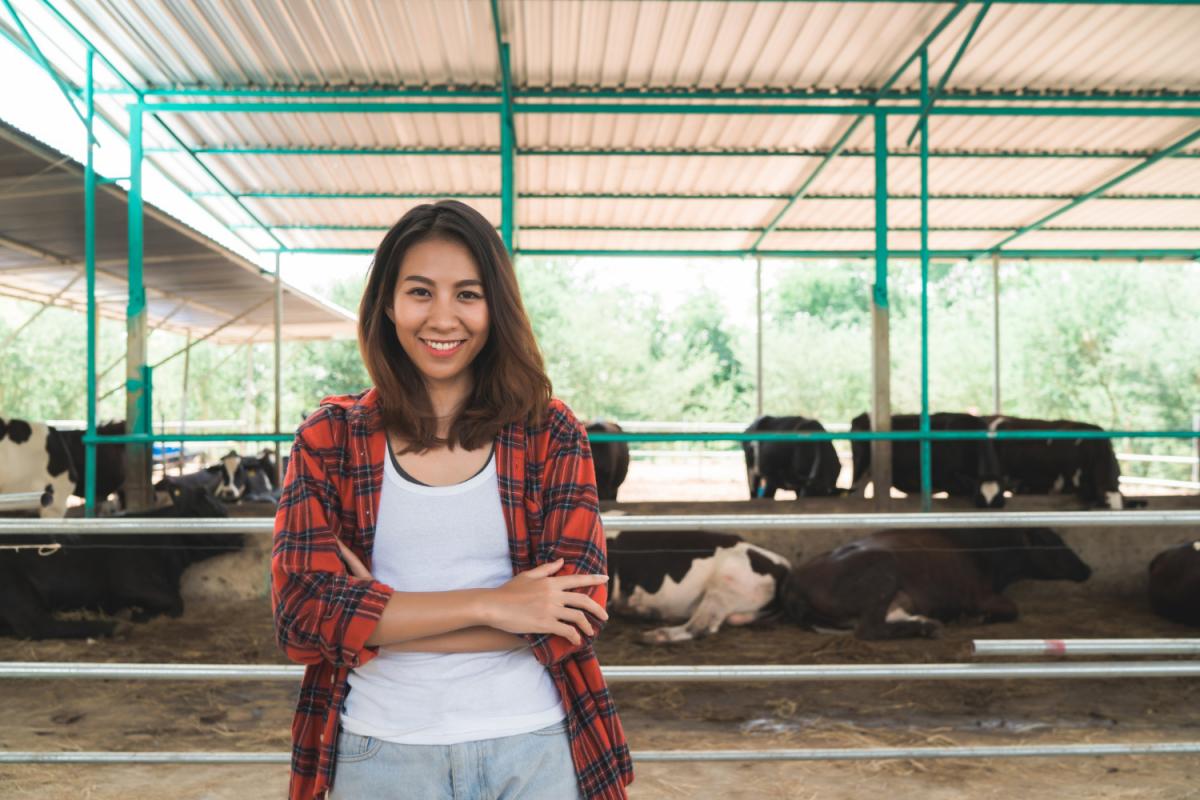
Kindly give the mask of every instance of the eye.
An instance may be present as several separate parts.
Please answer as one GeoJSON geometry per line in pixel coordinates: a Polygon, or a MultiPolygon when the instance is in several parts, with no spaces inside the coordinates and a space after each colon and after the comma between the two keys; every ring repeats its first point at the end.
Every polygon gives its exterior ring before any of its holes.
{"type": "Polygon", "coordinates": [[[424,287],[417,286],[410,289],[405,293],[409,295],[420,297],[426,297],[431,296],[429,290],[424,287]]]}
{"type": "Polygon", "coordinates": [[[471,290],[464,290],[459,293],[459,298],[465,300],[474,300],[483,299],[483,295],[477,291],[471,290]]]}

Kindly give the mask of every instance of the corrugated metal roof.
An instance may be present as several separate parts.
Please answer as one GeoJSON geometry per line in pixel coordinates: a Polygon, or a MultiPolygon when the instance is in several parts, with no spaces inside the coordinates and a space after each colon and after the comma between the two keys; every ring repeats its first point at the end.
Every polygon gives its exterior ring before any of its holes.
{"type": "MultiPolygon", "coordinates": [[[[85,310],[87,299],[84,276],[83,185],[82,168],[8,126],[0,124],[0,294],[85,310]]],[[[159,211],[147,205],[144,226],[144,272],[149,324],[179,333],[190,332],[198,337],[226,324],[212,339],[219,342],[270,341],[273,337],[274,277],[159,211]]],[[[97,190],[96,217],[97,298],[99,314],[124,320],[127,302],[127,208],[125,192],[113,185],[97,190]]],[[[352,314],[284,283],[282,335],[290,340],[354,336],[355,324],[352,314]]]]}
{"type": "MultiPolygon", "coordinates": [[[[733,114],[595,114],[569,110],[589,98],[563,98],[554,91],[624,90],[617,103],[634,104],[651,89],[679,93],[678,103],[700,106],[703,91],[741,92],[747,103],[787,105],[803,94],[838,90],[832,106],[879,88],[954,8],[950,2],[727,2],[723,0],[498,0],[503,36],[509,43],[517,105],[550,101],[565,106],[560,114],[516,114],[518,249],[740,249],[752,246],[853,122],[845,116],[733,114]],[[629,197],[537,198],[537,195],[703,195],[698,199],[629,197]],[[681,231],[585,230],[595,228],[677,228],[681,231]],[[696,155],[642,155],[649,151],[701,151],[696,155]],[[727,155],[768,151],[802,155],[727,155]]],[[[58,4],[65,15],[140,88],[229,87],[385,90],[437,86],[441,103],[471,102],[475,90],[497,91],[501,78],[489,0],[332,0],[316,3],[262,0],[71,0],[58,4]]],[[[189,147],[383,150],[377,154],[202,154],[202,161],[234,193],[414,194],[465,195],[498,225],[501,159],[496,155],[416,155],[386,152],[436,148],[496,153],[500,145],[499,116],[491,113],[358,113],[344,108],[337,113],[164,113],[161,117],[189,147]]],[[[987,248],[1200,128],[1200,118],[933,116],[930,125],[931,241],[936,248],[987,248]]],[[[1145,108],[1182,104],[1165,93],[1200,94],[1200,7],[1193,5],[1102,5],[995,2],[988,11],[948,83],[950,90],[974,95],[953,105],[1029,104],[1015,95],[1072,95],[1075,100],[1036,101],[1046,108],[1101,104],[1104,92],[1140,92],[1145,108]]],[[[869,119],[847,140],[847,153],[830,163],[761,245],[762,249],[873,249],[873,213],[873,126],[869,119]]],[[[242,198],[245,207],[271,226],[387,226],[418,198],[242,198]]],[[[1195,199],[1093,200],[1056,219],[1052,225],[1094,228],[1197,227],[1195,199]]],[[[1200,231],[1062,231],[1023,235],[1014,246],[1054,241],[1057,248],[1200,247],[1200,231]]],[[[1118,185],[1121,195],[1200,194],[1200,158],[1167,159],[1118,185]]],[[[204,195],[199,201],[233,227],[255,224],[186,154],[155,152],[155,163],[204,195]]],[[[915,146],[906,143],[915,118],[892,118],[889,128],[889,162],[889,192],[914,196],[920,188],[915,146]]],[[[295,248],[373,248],[379,231],[276,229],[276,237],[295,248]]],[[[931,82],[944,74],[984,5],[971,2],[929,46],[931,82]]],[[[50,41],[62,26],[39,0],[16,2],[37,35],[50,41]]],[[[83,48],[67,42],[46,51],[71,81],[82,81],[83,48]]],[[[911,228],[920,221],[914,200],[897,199],[888,211],[892,225],[911,228]]],[[[915,61],[895,81],[893,89],[911,99],[920,84],[915,61]]],[[[109,95],[100,104],[119,127],[128,96],[109,95]]],[[[145,139],[153,150],[178,148],[169,136],[151,124],[145,139]]],[[[238,229],[260,249],[277,246],[261,231],[238,229]]],[[[892,238],[907,249],[915,234],[898,230],[892,238]]]]}

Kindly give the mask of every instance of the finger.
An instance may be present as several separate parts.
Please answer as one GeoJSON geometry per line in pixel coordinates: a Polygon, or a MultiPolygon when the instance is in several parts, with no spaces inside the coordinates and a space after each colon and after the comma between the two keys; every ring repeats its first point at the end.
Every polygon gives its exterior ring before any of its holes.
{"type": "Polygon", "coordinates": [[[608,620],[609,616],[606,610],[597,602],[592,598],[584,594],[574,592],[570,592],[565,594],[563,601],[565,605],[581,609],[603,620],[608,620]]]}
{"type": "Polygon", "coordinates": [[[553,561],[542,564],[524,572],[523,574],[529,577],[544,577],[552,575],[558,571],[563,565],[564,559],[560,558],[553,561]]]}
{"type": "Polygon", "coordinates": [[[571,609],[565,609],[561,619],[571,623],[589,636],[594,636],[595,632],[593,628],[585,615],[582,611],[571,609]]]}
{"type": "Polygon", "coordinates": [[[609,579],[607,575],[579,574],[558,576],[553,579],[556,588],[562,590],[595,586],[606,583],[609,579]]]}
{"type": "Polygon", "coordinates": [[[567,639],[574,645],[579,645],[582,641],[580,633],[574,626],[566,624],[559,624],[552,626],[550,633],[555,634],[567,639]]]}

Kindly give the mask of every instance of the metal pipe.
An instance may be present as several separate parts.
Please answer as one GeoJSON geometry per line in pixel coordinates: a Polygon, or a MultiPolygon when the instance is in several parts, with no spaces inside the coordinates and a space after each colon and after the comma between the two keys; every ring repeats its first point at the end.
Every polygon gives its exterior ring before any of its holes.
{"type": "MultiPolygon", "coordinates": [[[[521,248],[517,252],[530,257],[563,256],[582,257],[657,258],[738,258],[753,255],[769,258],[804,259],[844,259],[865,260],[873,257],[873,251],[837,249],[770,250],[752,252],[745,250],[712,250],[690,249],[627,250],[596,248],[521,248]]],[[[1001,255],[1010,258],[1034,258],[1048,260],[1069,260],[1093,262],[1106,261],[1119,261],[1136,262],[1149,259],[1178,261],[1190,263],[1200,258],[1200,248],[1163,248],[1111,249],[1095,250],[1065,249],[1022,249],[1001,251],[1001,255]]],[[[371,255],[375,252],[372,248],[354,247],[290,247],[286,252],[304,254],[349,255],[371,255]]],[[[992,253],[987,250],[932,249],[931,258],[968,261],[992,253]]],[[[891,255],[895,258],[918,258],[919,252],[912,250],[892,250],[891,255]]],[[[276,252],[268,247],[256,251],[261,253],[276,252]]]]}
{"type": "MultiPolygon", "coordinates": [[[[1042,663],[983,663],[781,665],[613,666],[602,669],[608,683],[648,682],[843,681],[1067,679],[1181,678],[1200,677],[1200,661],[1165,661],[1042,663]]],[[[79,663],[26,662],[0,663],[0,679],[211,680],[297,681],[302,677],[305,667],[290,665],[79,663]]]]}
{"type": "MultiPolygon", "coordinates": [[[[147,409],[146,398],[151,386],[147,385],[147,310],[143,271],[144,239],[144,225],[142,179],[143,116],[140,105],[131,105],[129,139],[130,151],[130,184],[128,192],[128,301],[126,317],[126,378],[125,383],[127,432],[131,434],[151,435],[151,409],[147,409]]],[[[134,509],[151,506],[150,470],[151,466],[150,448],[139,442],[125,448],[126,472],[126,503],[134,509]]]]}
{"type": "MultiPolygon", "coordinates": [[[[817,761],[911,759],[1045,757],[1164,755],[1186,755],[1200,753],[1200,742],[1147,743],[915,747],[841,748],[813,748],[766,750],[719,750],[631,751],[634,762],[817,761]]],[[[81,751],[65,752],[15,751],[0,753],[0,763],[113,764],[165,764],[188,763],[219,764],[288,764],[292,754],[285,752],[253,752],[179,751],[125,752],[81,751]]]]}
{"type": "Polygon", "coordinates": [[[1000,278],[999,274],[1000,258],[998,254],[993,254],[991,261],[992,271],[993,306],[993,403],[995,415],[1001,415],[1001,353],[1000,330],[1001,325],[1000,314],[1000,278]]]}
{"type": "MultiPolygon", "coordinates": [[[[93,438],[97,431],[98,402],[97,345],[98,310],[96,300],[96,198],[97,178],[94,162],[95,139],[94,135],[95,105],[94,65],[96,51],[89,46],[86,61],[86,123],[88,136],[84,177],[84,254],[87,298],[86,317],[86,343],[87,361],[86,384],[86,435],[93,438]]],[[[85,504],[85,517],[94,517],[96,512],[96,486],[97,458],[96,443],[84,443],[85,466],[84,494],[85,504]]]]}
{"type": "MultiPolygon", "coordinates": [[[[283,301],[281,270],[281,254],[277,252],[275,257],[274,294],[274,410],[274,432],[277,437],[282,437],[282,335],[283,301]]],[[[281,486],[283,476],[282,467],[281,438],[277,438],[274,444],[275,474],[270,476],[274,487],[281,486]]]]}
{"type": "Polygon", "coordinates": [[[977,656],[1034,656],[1043,655],[1064,656],[1087,655],[1200,655],[1200,639],[1194,638],[1171,639],[1161,638],[1143,639],[1020,639],[973,640],[973,654],[977,656]]]}
{"type": "Polygon", "coordinates": [[[756,258],[755,284],[756,322],[756,418],[763,417],[764,395],[764,358],[763,333],[762,282],[762,258],[756,258]]]}
{"type": "MultiPolygon", "coordinates": [[[[624,530],[692,531],[697,530],[736,531],[765,530],[805,531],[810,530],[945,529],[1046,527],[1091,529],[1108,528],[1176,527],[1200,524],[1200,511],[1124,511],[1034,512],[1001,511],[951,513],[947,512],[871,514],[795,514],[601,515],[602,524],[611,531],[624,530]]],[[[166,529],[161,521],[111,517],[92,519],[0,519],[0,535],[46,536],[67,534],[83,536],[97,534],[162,534],[166,529]]],[[[270,518],[204,519],[172,519],[168,528],[173,535],[225,533],[273,534],[274,522],[270,518]]]]}
{"type": "MultiPolygon", "coordinates": [[[[871,297],[872,361],[872,401],[871,418],[875,432],[889,432],[892,426],[890,382],[890,350],[888,292],[889,231],[888,226],[888,175],[887,152],[888,118],[880,113],[874,116],[875,177],[874,228],[875,233],[874,280],[871,297]]],[[[875,439],[870,442],[870,475],[874,490],[874,507],[877,512],[884,512],[890,509],[892,478],[892,447],[887,439],[875,439]]],[[[960,2],[952,13],[960,11],[964,4],[960,2]]]]}
{"type": "Polygon", "coordinates": [[[0,511],[36,510],[48,506],[51,492],[30,492],[8,493],[0,494],[0,511]]]}

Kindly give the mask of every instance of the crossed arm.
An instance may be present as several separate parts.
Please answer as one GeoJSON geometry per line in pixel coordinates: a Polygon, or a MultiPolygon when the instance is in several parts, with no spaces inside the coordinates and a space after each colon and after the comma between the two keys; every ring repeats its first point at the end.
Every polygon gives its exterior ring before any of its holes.
{"type": "MultiPolygon", "coordinates": [[[[516,633],[555,633],[578,645],[581,629],[590,636],[594,632],[583,611],[607,620],[606,610],[588,596],[572,589],[598,585],[608,580],[604,575],[575,575],[552,577],[562,566],[562,559],[519,574],[498,589],[474,589],[439,592],[397,592],[391,596],[367,644],[398,652],[475,652],[511,650],[529,646],[528,641],[516,633]]],[[[371,573],[354,553],[338,541],[339,551],[351,574],[359,578],[372,579],[371,573]]]]}

